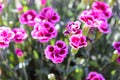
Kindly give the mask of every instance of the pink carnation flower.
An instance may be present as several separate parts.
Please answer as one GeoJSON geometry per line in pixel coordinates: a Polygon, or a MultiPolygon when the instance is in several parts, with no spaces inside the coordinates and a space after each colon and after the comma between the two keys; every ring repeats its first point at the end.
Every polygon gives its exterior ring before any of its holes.
{"type": "Polygon", "coordinates": [[[59,20],[60,22],[60,17],[56,11],[55,13],[55,10],[51,7],[45,7],[45,9],[44,7],[36,18],[37,21],[46,21],[50,22],[54,24],[58,22],[59,20]]]}
{"type": "Polygon", "coordinates": [[[45,54],[46,58],[51,60],[52,62],[57,64],[58,63],[62,63],[65,57],[67,56],[68,52],[68,48],[66,44],[64,44],[66,43],[60,40],[59,41],[58,40],[54,46],[48,45],[46,49],[45,50],[45,54]]]}
{"type": "Polygon", "coordinates": [[[12,30],[15,34],[15,36],[13,40],[17,43],[20,43],[24,41],[27,37],[28,36],[26,32],[23,28],[15,28],[12,30]]]}
{"type": "Polygon", "coordinates": [[[85,79],[88,80],[105,80],[105,79],[102,75],[102,74],[95,72],[91,72],[87,75],[89,76],[85,79]]]}
{"type": "Polygon", "coordinates": [[[34,10],[29,10],[27,11],[21,15],[20,19],[19,19],[21,24],[26,24],[30,26],[34,26],[35,22],[35,20],[34,20],[37,14],[36,13],[34,10]]]}
{"type": "Polygon", "coordinates": [[[114,41],[113,46],[117,51],[120,55],[120,42],[115,42],[114,41]]]}
{"type": "MultiPolygon", "coordinates": [[[[84,11],[83,11],[79,17],[80,21],[88,25],[94,25],[93,24],[94,20],[95,20],[93,15],[90,15],[91,11],[92,10],[86,10],[84,11]]],[[[92,26],[92,27],[93,27],[94,26],[92,26]]]]}
{"type": "Polygon", "coordinates": [[[57,31],[53,25],[54,24],[52,24],[49,22],[42,22],[40,23],[36,23],[36,26],[35,24],[34,29],[31,33],[32,37],[35,39],[37,39],[41,42],[47,42],[51,39],[56,37],[57,35],[57,31]]]}
{"type": "Polygon", "coordinates": [[[65,35],[69,35],[68,34],[70,35],[75,34],[82,34],[82,30],[78,29],[80,28],[80,22],[78,21],[74,22],[68,22],[68,24],[66,26],[66,30],[64,32],[65,35]]]}
{"type": "Polygon", "coordinates": [[[15,33],[14,35],[14,31],[13,33],[9,27],[0,27],[0,48],[4,48],[8,47],[10,42],[14,37],[15,33]]]}
{"type": "Polygon", "coordinates": [[[87,45],[86,37],[82,35],[72,35],[69,40],[70,40],[70,46],[75,49],[79,49],[80,48],[88,46],[87,45]]]}
{"type": "Polygon", "coordinates": [[[17,48],[16,50],[15,48],[15,54],[19,57],[23,56],[23,54],[22,50],[17,48]]]}
{"type": "Polygon", "coordinates": [[[110,7],[104,2],[97,2],[99,1],[95,2],[92,4],[92,8],[95,10],[97,10],[102,11],[102,12],[105,16],[106,18],[110,18],[112,15],[112,11],[110,7]]]}

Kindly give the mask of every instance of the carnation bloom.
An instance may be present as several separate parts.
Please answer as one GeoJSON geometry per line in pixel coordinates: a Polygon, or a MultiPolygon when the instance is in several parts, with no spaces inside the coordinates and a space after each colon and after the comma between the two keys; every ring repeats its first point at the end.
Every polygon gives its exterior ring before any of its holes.
{"type": "Polygon", "coordinates": [[[14,37],[15,33],[14,35],[14,31],[13,33],[9,27],[0,27],[0,48],[4,48],[8,47],[10,42],[14,37]]]}
{"type": "Polygon", "coordinates": [[[34,20],[37,14],[36,13],[34,10],[29,10],[25,12],[20,16],[20,20],[19,18],[21,24],[26,24],[30,26],[34,26],[35,22],[35,20],[34,20]]]}
{"type": "Polygon", "coordinates": [[[102,75],[102,74],[95,72],[91,72],[87,75],[89,76],[85,79],[88,80],[105,80],[105,79],[102,75]]]}
{"type": "Polygon", "coordinates": [[[13,40],[17,43],[20,43],[24,41],[27,37],[28,36],[26,32],[23,28],[15,28],[12,30],[15,34],[15,36],[13,40]]]}
{"type": "Polygon", "coordinates": [[[92,7],[92,9],[102,11],[102,12],[105,16],[106,18],[110,18],[112,15],[112,11],[110,7],[104,2],[100,2],[96,1],[98,2],[93,2],[92,7]]]}
{"type": "Polygon", "coordinates": [[[68,22],[68,24],[66,26],[66,30],[64,32],[65,35],[69,35],[68,34],[70,35],[75,34],[82,34],[82,30],[78,29],[80,28],[80,22],[78,21],[74,22],[68,22]]]}
{"type": "MultiPolygon", "coordinates": [[[[91,10],[86,10],[84,11],[83,11],[79,17],[80,21],[81,21],[86,24],[88,25],[93,25],[94,19],[94,18],[91,14],[90,16],[91,10]]],[[[94,26],[92,26],[92,27],[93,27],[94,26]]]]}
{"type": "Polygon", "coordinates": [[[37,39],[41,42],[47,42],[51,39],[56,37],[57,35],[57,31],[54,26],[54,25],[49,22],[43,22],[39,23],[35,23],[37,24],[34,26],[33,32],[32,30],[31,34],[34,39],[37,39]]]}
{"type": "Polygon", "coordinates": [[[75,49],[79,49],[80,48],[88,46],[87,45],[86,37],[82,35],[72,35],[69,40],[70,42],[70,46],[75,49]]]}
{"type": "Polygon", "coordinates": [[[119,55],[120,53],[120,42],[115,42],[114,41],[113,46],[117,51],[119,55]]]}
{"type": "Polygon", "coordinates": [[[36,18],[36,20],[43,21],[47,21],[52,23],[55,24],[59,21],[60,21],[60,17],[56,11],[55,13],[55,10],[51,7],[45,7],[45,9],[44,7],[36,18]]]}
{"type": "Polygon", "coordinates": [[[15,54],[19,57],[23,56],[23,53],[21,49],[17,48],[16,50],[15,48],[15,54]]]}
{"type": "Polygon", "coordinates": [[[45,50],[45,54],[46,58],[51,60],[52,62],[57,64],[58,63],[62,63],[65,57],[67,56],[68,52],[68,48],[64,41],[59,40],[59,41],[56,42],[54,46],[50,45],[49,44],[45,50]]]}

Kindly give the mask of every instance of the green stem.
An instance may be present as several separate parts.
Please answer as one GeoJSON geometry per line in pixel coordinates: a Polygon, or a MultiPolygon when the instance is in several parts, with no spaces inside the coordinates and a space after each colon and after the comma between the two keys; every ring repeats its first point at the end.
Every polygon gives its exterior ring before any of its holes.
{"type": "Polygon", "coordinates": [[[24,66],[23,71],[25,78],[25,80],[29,80],[28,79],[27,73],[25,68],[24,66]]]}

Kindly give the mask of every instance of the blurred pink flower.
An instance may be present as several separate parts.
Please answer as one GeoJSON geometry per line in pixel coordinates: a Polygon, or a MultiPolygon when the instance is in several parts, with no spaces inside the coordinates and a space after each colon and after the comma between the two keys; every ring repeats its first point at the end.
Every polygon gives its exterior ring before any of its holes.
{"type": "Polygon", "coordinates": [[[35,20],[34,20],[37,14],[36,13],[34,10],[29,10],[25,12],[20,16],[19,20],[21,24],[27,24],[29,26],[34,26],[35,22],[35,20]]]}
{"type": "Polygon", "coordinates": [[[14,31],[13,33],[9,27],[0,27],[0,48],[4,48],[8,47],[10,42],[14,37],[15,33],[14,35],[14,31]]]}
{"type": "Polygon", "coordinates": [[[93,2],[92,7],[92,9],[97,10],[103,11],[102,12],[105,16],[106,18],[110,18],[112,15],[112,9],[104,2],[100,2],[96,1],[98,2],[93,2]]]}
{"type": "Polygon", "coordinates": [[[66,26],[66,30],[64,32],[65,36],[66,35],[78,34],[82,34],[82,30],[78,28],[80,28],[80,22],[78,21],[75,22],[68,22],[66,26]]]}
{"type": "Polygon", "coordinates": [[[2,13],[4,6],[1,2],[0,5],[0,13],[2,13]]]}
{"type": "Polygon", "coordinates": [[[54,46],[48,45],[46,49],[45,50],[45,54],[46,58],[51,60],[53,63],[57,64],[58,63],[62,63],[65,57],[67,56],[68,52],[68,48],[64,41],[59,40],[59,41],[56,42],[54,46]]]}
{"type": "Polygon", "coordinates": [[[110,33],[111,31],[110,27],[106,20],[98,20],[99,25],[98,28],[100,32],[105,33],[110,33]]]}
{"type": "Polygon", "coordinates": [[[47,42],[51,39],[56,37],[57,35],[57,31],[54,26],[54,25],[49,22],[43,22],[39,23],[36,23],[32,32],[31,33],[32,37],[35,39],[37,39],[41,42],[47,42]]]}
{"type": "Polygon", "coordinates": [[[117,62],[120,63],[120,54],[117,58],[117,62]]]}
{"type": "Polygon", "coordinates": [[[23,11],[23,6],[21,5],[17,5],[17,7],[16,7],[18,11],[21,11],[19,12],[23,11]]]}
{"type": "Polygon", "coordinates": [[[12,30],[15,34],[15,37],[13,39],[16,43],[20,43],[24,41],[27,37],[28,36],[26,32],[23,28],[15,28],[12,30]]]}
{"type": "Polygon", "coordinates": [[[120,53],[120,42],[115,42],[114,41],[113,46],[117,51],[119,55],[120,53]]]}
{"type": "Polygon", "coordinates": [[[19,57],[23,56],[23,53],[21,49],[17,48],[16,50],[15,48],[15,54],[19,57]]]}
{"type": "Polygon", "coordinates": [[[88,80],[105,80],[105,79],[102,75],[102,74],[95,72],[91,72],[87,75],[89,76],[85,79],[88,80]]]}
{"type": "Polygon", "coordinates": [[[41,4],[44,5],[46,4],[47,0],[41,0],[41,4]]]}
{"type": "Polygon", "coordinates": [[[80,48],[88,46],[87,45],[86,37],[82,35],[72,35],[69,40],[70,42],[70,46],[75,49],[79,49],[80,48]]]}
{"type": "Polygon", "coordinates": [[[47,21],[52,23],[55,24],[59,21],[60,21],[60,17],[56,11],[55,13],[55,10],[51,7],[45,7],[45,9],[44,7],[36,18],[36,20],[43,21],[47,21]]]}

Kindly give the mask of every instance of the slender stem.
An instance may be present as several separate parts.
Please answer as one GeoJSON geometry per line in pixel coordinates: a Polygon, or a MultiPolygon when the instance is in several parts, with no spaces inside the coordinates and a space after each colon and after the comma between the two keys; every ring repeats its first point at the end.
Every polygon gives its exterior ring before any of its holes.
{"type": "Polygon", "coordinates": [[[88,66],[89,68],[89,63],[90,53],[91,45],[89,45],[86,49],[85,62],[86,66],[85,64],[85,76],[87,77],[89,70],[88,66]]]}
{"type": "MultiPolygon", "coordinates": [[[[69,69],[71,61],[72,61],[72,58],[73,60],[75,55],[71,53],[70,54],[70,58],[69,56],[68,61],[65,73],[66,74],[69,69]]],[[[64,80],[67,80],[67,76],[66,77],[65,75],[64,80]]]]}
{"type": "Polygon", "coordinates": [[[29,80],[28,79],[27,73],[25,68],[24,66],[23,71],[25,78],[25,80],[29,80]]]}
{"type": "Polygon", "coordinates": [[[72,57],[69,57],[67,65],[66,72],[67,72],[70,66],[71,60],[72,62],[72,57]]]}

